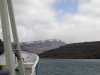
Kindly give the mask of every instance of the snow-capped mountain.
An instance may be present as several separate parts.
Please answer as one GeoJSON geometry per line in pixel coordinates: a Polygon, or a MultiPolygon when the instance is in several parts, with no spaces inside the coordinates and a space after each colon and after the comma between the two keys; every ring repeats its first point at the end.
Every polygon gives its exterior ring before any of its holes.
{"type": "Polygon", "coordinates": [[[44,40],[36,41],[26,42],[22,42],[20,43],[21,47],[22,50],[25,51],[26,51],[38,54],[52,49],[61,47],[62,46],[66,45],[66,43],[60,40],[54,39],[50,39],[48,40],[44,40]]]}

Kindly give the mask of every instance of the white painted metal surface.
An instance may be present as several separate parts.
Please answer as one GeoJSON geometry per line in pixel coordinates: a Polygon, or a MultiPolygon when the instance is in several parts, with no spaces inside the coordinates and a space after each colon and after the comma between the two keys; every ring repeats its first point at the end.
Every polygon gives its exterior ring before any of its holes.
{"type": "MultiPolygon", "coordinates": [[[[24,67],[26,72],[25,71],[25,75],[36,75],[36,67],[38,63],[39,59],[39,57],[35,54],[27,52],[22,51],[21,54],[22,52],[22,58],[24,58],[23,65],[24,63],[24,67]],[[27,70],[28,68],[28,71],[26,71],[27,70]],[[29,72],[29,70],[30,70],[30,71],[29,72]]],[[[0,64],[6,64],[5,55],[4,54],[0,56],[0,60],[3,60],[1,61],[0,62],[0,64]]],[[[18,65],[18,63],[16,61],[14,67],[15,69],[18,65]]],[[[14,54],[13,53],[13,55],[14,55],[14,54]]]]}
{"type": "MultiPolygon", "coordinates": [[[[26,69],[30,69],[31,71],[31,73],[29,75],[36,75],[36,69],[35,69],[38,63],[39,59],[39,57],[35,54],[26,52],[22,52],[22,56],[24,59],[23,63],[24,65],[25,70],[26,69]]],[[[29,74],[25,74],[27,75],[29,74]]]]}
{"type": "Polygon", "coordinates": [[[22,58],[21,54],[20,50],[21,52],[20,48],[19,41],[17,33],[16,24],[13,10],[12,0],[7,0],[8,8],[8,9],[10,20],[12,32],[14,41],[14,47],[15,45],[14,49],[15,47],[14,51],[15,50],[14,52],[18,55],[17,58],[19,68],[20,72],[21,75],[25,75],[25,72],[23,71],[25,71],[23,67],[23,64],[21,58],[22,58]]]}
{"type": "MultiPolygon", "coordinates": [[[[10,72],[11,75],[15,75],[15,70],[16,66],[18,66],[20,71],[20,75],[34,75],[36,74],[35,71],[36,66],[38,62],[39,58],[37,55],[30,53],[24,52],[23,51],[21,56],[20,44],[19,46],[19,41],[17,33],[16,25],[13,11],[12,1],[10,0],[0,0],[0,14],[2,26],[3,37],[4,41],[4,47],[5,51],[6,63],[9,68],[10,72]],[[10,32],[10,23],[11,25],[11,29],[13,34],[14,44],[14,50],[13,50],[12,51],[12,46],[10,32]],[[22,62],[22,57],[23,57],[25,61],[22,62]],[[14,59],[16,59],[17,57],[17,61],[14,61],[14,59]],[[13,57],[17,56],[16,57],[16,58],[13,57]],[[14,51],[14,53],[12,52],[14,51]],[[24,67],[23,65],[24,63],[24,67]],[[24,69],[25,67],[25,71],[24,69]]],[[[2,59],[0,57],[0,59],[1,61],[2,59]]],[[[2,57],[5,57],[3,56],[5,55],[1,56],[2,57]]]]}
{"type": "Polygon", "coordinates": [[[2,64],[6,64],[6,62],[5,55],[3,53],[0,57],[0,62],[1,66],[2,64]]]}
{"type": "Polygon", "coordinates": [[[12,50],[11,39],[10,35],[9,22],[9,18],[7,6],[7,0],[0,0],[0,9],[1,19],[2,29],[4,42],[4,46],[6,59],[7,63],[6,61],[8,67],[10,71],[10,73],[11,75],[15,75],[14,65],[14,61],[12,60],[14,60],[12,50]]]}

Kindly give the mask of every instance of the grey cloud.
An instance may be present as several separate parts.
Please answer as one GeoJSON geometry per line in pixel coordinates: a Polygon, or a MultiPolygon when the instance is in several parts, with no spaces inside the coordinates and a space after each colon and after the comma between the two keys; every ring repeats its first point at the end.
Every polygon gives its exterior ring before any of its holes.
{"type": "Polygon", "coordinates": [[[16,20],[18,29],[18,33],[19,35],[20,41],[32,41],[36,40],[53,39],[60,39],[68,43],[76,42],[89,41],[95,41],[100,40],[100,34],[99,36],[100,28],[100,17],[96,15],[96,13],[97,15],[99,10],[97,12],[96,8],[98,8],[99,9],[100,7],[96,6],[96,3],[100,3],[100,1],[96,0],[91,0],[87,2],[87,0],[86,0],[83,2],[80,0],[79,8],[79,12],[78,13],[73,15],[71,14],[67,14],[67,13],[63,16],[61,20],[57,20],[59,19],[55,16],[59,15],[59,12],[56,12],[52,7],[52,6],[56,0],[29,0],[31,1],[25,0],[14,0],[14,8],[16,20]],[[91,8],[94,8],[92,11],[91,8]],[[93,13],[94,15],[94,16],[92,15],[93,13]],[[86,9],[87,8],[89,9],[86,9]]]}

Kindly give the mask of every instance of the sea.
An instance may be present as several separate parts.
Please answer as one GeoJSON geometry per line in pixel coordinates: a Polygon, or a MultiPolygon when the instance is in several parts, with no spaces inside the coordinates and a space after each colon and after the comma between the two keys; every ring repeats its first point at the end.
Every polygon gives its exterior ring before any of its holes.
{"type": "Polygon", "coordinates": [[[100,75],[100,59],[40,59],[38,65],[38,75],[100,75]]]}

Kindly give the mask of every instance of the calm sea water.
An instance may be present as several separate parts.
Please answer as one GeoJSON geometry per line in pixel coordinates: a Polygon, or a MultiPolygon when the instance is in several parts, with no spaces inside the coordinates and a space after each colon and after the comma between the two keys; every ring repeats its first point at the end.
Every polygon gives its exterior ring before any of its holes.
{"type": "Polygon", "coordinates": [[[38,75],[100,75],[100,60],[98,59],[40,59],[38,67],[38,75]]]}

